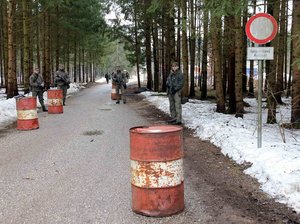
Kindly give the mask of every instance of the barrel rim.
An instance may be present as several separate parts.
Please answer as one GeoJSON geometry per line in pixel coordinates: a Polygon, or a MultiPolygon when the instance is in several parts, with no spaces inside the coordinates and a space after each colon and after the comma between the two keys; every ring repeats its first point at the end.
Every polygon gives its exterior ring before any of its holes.
{"type": "Polygon", "coordinates": [[[24,97],[16,98],[16,101],[23,100],[27,100],[34,99],[38,98],[35,96],[28,96],[24,97]]]}
{"type": "Polygon", "coordinates": [[[47,92],[50,91],[64,91],[61,89],[48,89],[47,92]]]}
{"type": "Polygon", "coordinates": [[[170,133],[175,132],[181,131],[183,130],[182,126],[176,125],[146,125],[144,126],[139,126],[133,127],[129,129],[130,133],[151,134],[170,133]]]}

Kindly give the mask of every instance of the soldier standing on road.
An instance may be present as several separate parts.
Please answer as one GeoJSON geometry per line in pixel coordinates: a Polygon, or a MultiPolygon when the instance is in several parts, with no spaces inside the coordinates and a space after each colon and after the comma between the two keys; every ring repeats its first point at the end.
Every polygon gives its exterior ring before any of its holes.
{"type": "Polygon", "coordinates": [[[180,125],[182,122],[182,112],[181,97],[182,89],[184,85],[184,76],[182,72],[180,71],[179,66],[177,62],[173,62],[172,65],[171,72],[166,81],[167,93],[169,100],[169,104],[170,112],[172,119],[167,122],[171,124],[176,124],[180,125]]]}
{"type": "Polygon", "coordinates": [[[64,67],[65,66],[61,65],[60,64],[59,69],[56,73],[55,78],[54,80],[55,84],[58,88],[59,89],[63,90],[63,104],[65,107],[65,103],[67,94],[67,89],[71,88],[70,87],[70,81],[68,73],[65,72],[64,67]]]}
{"type": "Polygon", "coordinates": [[[38,97],[40,103],[43,111],[48,111],[45,106],[44,104],[43,93],[45,89],[44,85],[44,81],[42,76],[39,71],[39,68],[35,68],[33,74],[30,76],[29,81],[33,97],[38,97]]]}
{"type": "Polygon", "coordinates": [[[119,104],[122,97],[122,99],[124,104],[126,104],[125,90],[126,88],[126,78],[125,74],[120,71],[122,70],[118,68],[116,73],[113,73],[112,81],[116,86],[116,92],[118,96],[117,102],[115,103],[119,104]]]}

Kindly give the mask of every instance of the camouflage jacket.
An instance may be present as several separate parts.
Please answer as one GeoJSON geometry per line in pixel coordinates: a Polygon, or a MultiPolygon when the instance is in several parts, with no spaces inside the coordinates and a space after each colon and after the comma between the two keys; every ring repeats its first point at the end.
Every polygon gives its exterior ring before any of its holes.
{"type": "Polygon", "coordinates": [[[44,89],[44,82],[43,78],[41,74],[34,73],[30,76],[29,81],[31,89],[31,91],[40,91],[44,89]]]}
{"type": "Polygon", "coordinates": [[[168,77],[166,82],[167,92],[169,94],[176,94],[174,93],[182,89],[184,85],[184,78],[183,73],[179,70],[175,71],[177,72],[171,72],[171,73],[168,77]]]}
{"type": "Polygon", "coordinates": [[[125,74],[121,72],[118,72],[113,74],[113,78],[112,79],[115,84],[120,86],[126,84],[126,78],[125,74]]]}
{"type": "Polygon", "coordinates": [[[54,83],[59,86],[61,86],[66,85],[66,86],[70,84],[70,80],[69,75],[65,72],[58,70],[55,75],[54,79],[54,83]]]}

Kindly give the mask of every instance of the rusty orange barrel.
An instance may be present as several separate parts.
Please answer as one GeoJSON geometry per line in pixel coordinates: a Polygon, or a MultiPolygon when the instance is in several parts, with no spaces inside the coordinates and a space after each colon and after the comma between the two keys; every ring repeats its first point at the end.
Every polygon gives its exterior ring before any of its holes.
{"type": "Polygon", "coordinates": [[[16,99],[17,119],[17,129],[20,130],[30,130],[39,128],[38,117],[36,107],[37,109],[37,102],[36,97],[23,97],[16,99]]]}
{"type": "Polygon", "coordinates": [[[50,89],[47,91],[48,103],[48,113],[50,114],[54,114],[63,113],[63,90],[57,89],[50,89]]]}
{"type": "Polygon", "coordinates": [[[111,97],[112,100],[117,100],[118,99],[118,95],[116,91],[116,86],[113,82],[112,84],[111,97]]]}
{"type": "Polygon", "coordinates": [[[153,216],[160,217],[172,215],[180,212],[184,210],[184,188],[183,165],[183,144],[182,127],[171,125],[165,125],[161,126],[154,126],[134,127],[130,129],[130,148],[131,170],[132,207],[132,210],[136,213],[148,216],[153,216]]]}

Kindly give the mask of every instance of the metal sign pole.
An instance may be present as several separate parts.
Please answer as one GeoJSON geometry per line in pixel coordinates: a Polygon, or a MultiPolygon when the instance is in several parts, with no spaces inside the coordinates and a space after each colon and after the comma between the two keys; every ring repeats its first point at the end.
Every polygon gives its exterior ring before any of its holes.
{"type": "Polygon", "coordinates": [[[262,97],[263,77],[262,66],[263,62],[262,60],[258,60],[258,122],[257,139],[257,148],[261,148],[262,146],[262,97]]]}
{"type": "Polygon", "coordinates": [[[246,24],[246,34],[249,39],[256,44],[257,47],[250,49],[249,47],[247,50],[247,56],[248,60],[258,60],[258,120],[257,143],[257,147],[260,148],[262,147],[262,97],[263,75],[263,70],[262,66],[263,64],[263,60],[273,60],[274,54],[274,48],[259,47],[258,45],[266,44],[272,40],[276,36],[278,28],[278,24],[274,17],[266,13],[259,13],[250,17],[250,18],[246,24]]]}

